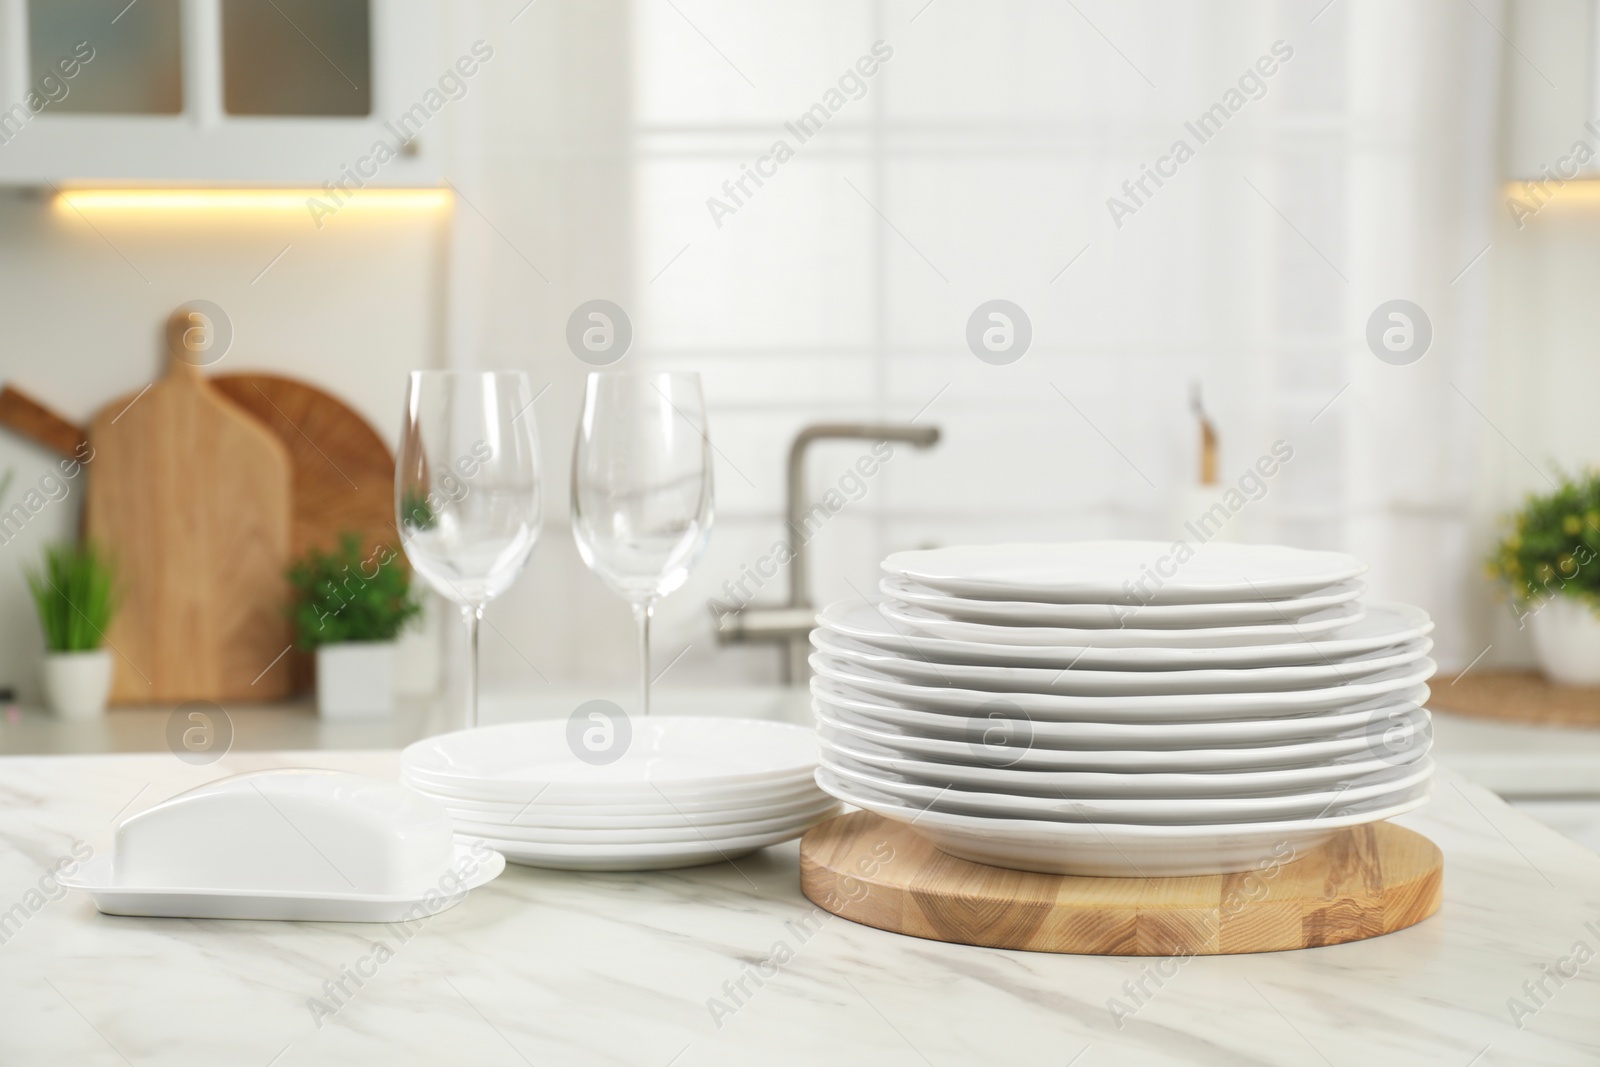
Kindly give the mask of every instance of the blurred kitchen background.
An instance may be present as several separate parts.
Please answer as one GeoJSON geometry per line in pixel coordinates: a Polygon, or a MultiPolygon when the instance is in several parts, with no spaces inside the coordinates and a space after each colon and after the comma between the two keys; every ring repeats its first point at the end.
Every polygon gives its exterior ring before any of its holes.
{"type": "MultiPolygon", "coordinates": [[[[933,448],[900,446],[870,479],[848,476],[870,441],[819,441],[807,453],[807,504],[834,490],[845,500],[810,541],[809,596],[818,604],[874,591],[879,559],[898,548],[1002,539],[1168,538],[1281,440],[1294,456],[1232,520],[1231,537],[1348,550],[1369,561],[1372,593],[1426,607],[1444,671],[1531,666],[1530,642],[1482,572],[1502,516],[1557,465],[1576,472],[1600,458],[1600,361],[1593,355],[1600,308],[1600,183],[1550,183],[1537,201],[1517,182],[1544,177],[1580,141],[1600,147],[1596,6],[1586,0],[1189,3],[806,0],[802,2],[497,0],[0,0],[0,104],[20,100],[78,40],[95,49],[59,101],[0,128],[0,377],[79,424],[162,372],[164,319],[181,302],[205,298],[225,310],[235,338],[216,371],[291,374],[342,398],[394,444],[407,370],[428,367],[524,368],[534,377],[547,485],[544,532],[526,575],[488,610],[482,669],[490,697],[631,688],[634,634],[627,607],[581,564],[567,527],[567,473],[586,364],[567,345],[568,317],[587,300],[613,300],[631,320],[632,345],[617,369],[691,369],[705,377],[718,512],[709,554],[656,615],[660,693],[777,684],[781,646],[719,643],[712,606],[742,577],[757,606],[783,603],[790,575],[747,577],[783,533],[786,455],[797,432],[818,421],[938,426],[933,448]],[[1432,324],[1430,349],[1408,366],[1379,361],[1365,340],[1373,309],[1396,298],[1414,302],[1432,324]],[[1009,366],[976,359],[965,335],[974,308],[994,298],[1014,302],[1031,322],[1031,347],[1009,366]],[[369,182],[417,195],[356,193],[347,207],[320,214],[305,205],[410,114],[412,141],[369,182]],[[1198,490],[1202,440],[1195,389],[1217,434],[1220,485],[1198,490]],[[143,196],[74,196],[132,186],[143,196]]],[[[36,707],[42,642],[21,569],[77,528],[81,481],[0,548],[0,685],[36,707]]],[[[407,643],[402,682],[413,694],[448,690],[456,625],[440,612],[407,643]]],[[[0,432],[0,468],[15,471],[7,508],[55,459],[18,435],[0,432]]]]}

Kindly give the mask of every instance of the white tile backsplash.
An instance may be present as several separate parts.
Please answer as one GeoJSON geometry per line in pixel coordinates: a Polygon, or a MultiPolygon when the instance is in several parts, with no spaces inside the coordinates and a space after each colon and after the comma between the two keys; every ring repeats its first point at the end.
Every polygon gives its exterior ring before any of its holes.
{"type": "Polygon", "coordinates": [[[815,103],[881,34],[874,30],[873,5],[855,0],[810,0],[806,3],[749,5],[683,0],[672,3],[635,5],[637,49],[639,92],[638,120],[643,124],[685,125],[698,123],[779,124],[815,103]]]}
{"type": "Polygon", "coordinates": [[[841,178],[848,168],[804,148],[758,189],[718,227],[705,205],[708,197],[726,198],[721,185],[740,176],[740,164],[753,160],[732,154],[715,158],[651,158],[642,162],[639,174],[641,299],[635,317],[642,348],[724,350],[856,345],[872,335],[872,233],[857,218],[866,208],[841,178]]]}

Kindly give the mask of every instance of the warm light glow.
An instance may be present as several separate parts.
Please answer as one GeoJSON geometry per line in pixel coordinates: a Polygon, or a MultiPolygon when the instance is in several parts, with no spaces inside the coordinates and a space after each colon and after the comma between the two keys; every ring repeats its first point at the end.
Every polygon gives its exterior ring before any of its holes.
{"type": "Polygon", "coordinates": [[[235,213],[298,212],[326,217],[345,212],[396,211],[429,211],[449,208],[453,199],[448,188],[403,189],[368,189],[336,194],[320,189],[85,189],[61,191],[55,199],[56,210],[72,212],[231,212],[235,213]]]}
{"type": "Polygon", "coordinates": [[[1550,180],[1541,181],[1537,179],[1531,182],[1513,181],[1505,183],[1504,192],[1508,200],[1514,198],[1533,208],[1543,204],[1556,204],[1563,201],[1590,203],[1600,199],[1600,179],[1574,179],[1561,182],[1550,180]]]}

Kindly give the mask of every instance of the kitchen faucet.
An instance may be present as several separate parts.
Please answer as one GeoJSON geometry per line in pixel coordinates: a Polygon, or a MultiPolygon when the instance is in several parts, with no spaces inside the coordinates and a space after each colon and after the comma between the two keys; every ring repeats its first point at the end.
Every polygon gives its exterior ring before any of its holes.
{"type": "Polygon", "coordinates": [[[720,643],[774,642],[785,645],[781,679],[787,684],[808,678],[809,635],[816,623],[816,610],[810,598],[807,543],[810,536],[805,525],[805,454],[810,444],[820,440],[865,440],[907,443],[927,449],[940,439],[939,428],[908,425],[863,423],[823,423],[806,426],[796,436],[789,450],[787,469],[786,527],[790,538],[789,589],[786,605],[774,607],[743,606],[739,610],[718,615],[718,638],[720,643]]]}

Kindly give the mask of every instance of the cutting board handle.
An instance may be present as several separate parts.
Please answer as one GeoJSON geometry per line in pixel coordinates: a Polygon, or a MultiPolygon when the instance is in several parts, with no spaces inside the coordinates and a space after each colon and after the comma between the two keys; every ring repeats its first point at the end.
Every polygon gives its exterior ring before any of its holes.
{"type": "Polygon", "coordinates": [[[82,458],[87,448],[87,438],[83,429],[7,383],[0,391],[0,424],[37,443],[68,458],[82,458]]]}
{"type": "Polygon", "coordinates": [[[198,369],[209,361],[204,358],[215,337],[214,323],[204,313],[186,305],[172,312],[166,323],[166,339],[169,356],[167,372],[169,376],[183,378],[193,381],[202,380],[198,369]]]}

